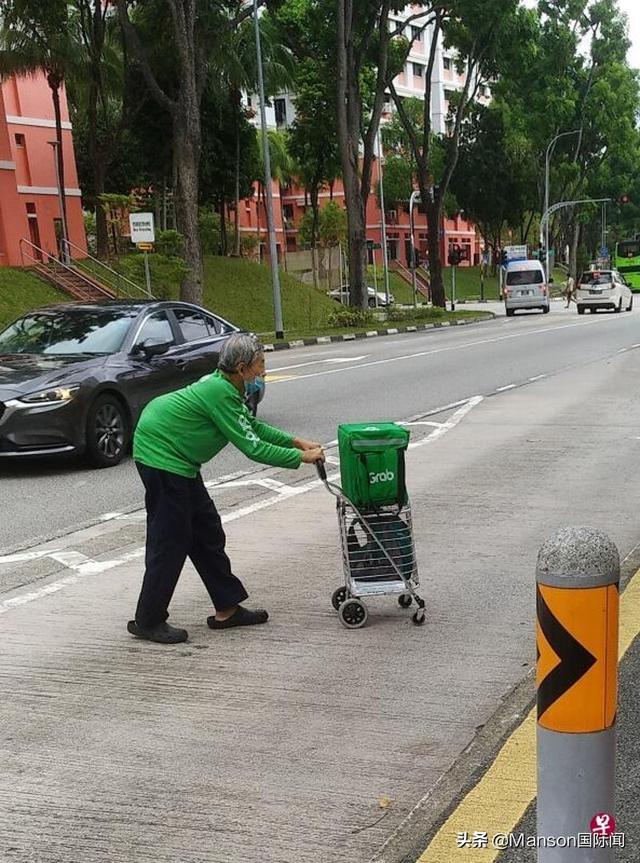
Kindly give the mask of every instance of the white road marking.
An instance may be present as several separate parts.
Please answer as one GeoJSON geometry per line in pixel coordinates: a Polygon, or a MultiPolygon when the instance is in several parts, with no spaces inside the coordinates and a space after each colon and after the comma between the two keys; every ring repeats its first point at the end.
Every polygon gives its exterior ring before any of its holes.
{"type": "Polygon", "coordinates": [[[529,378],[529,381],[532,382],[546,378],[548,376],[545,374],[541,374],[529,378]]]}
{"type": "Polygon", "coordinates": [[[329,358],[323,361],[329,363],[341,364],[349,362],[355,362],[364,359],[370,355],[361,355],[363,356],[347,357],[343,357],[329,358]]]}
{"type": "Polygon", "coordinates": [[[457,426],[472,409],[484,400],[484,396],[475,396],[468,400],[444,423],[439,428],[434,430],[431,434],[419,441],[410,444],[409,447],[411,449],[430,444],[457,426]]]}
{"type": "Polygon", "coordinates": [[[496,388],[495,392],[498,393],[507,391],[515,388],[517,384],[510,384],[505,386],[504,386],[497,388],[496,388]]]}
{"type": "Polygon", "coordinates": [[[431,421],[418,421],[412,422],[404,421],[398,424],[408,426],[428,426],[439,427],[443,425],[443,423],[439,423],[431,421]]]}
{"type": "Polygon", "coordinates": [[[44,557],[50,556],[58,551],[57,549],[48,549],[44,550],[20,552],[3,556],[0,556],[0,564],[12,564],[32,561],[40,559],[44,557]]]}

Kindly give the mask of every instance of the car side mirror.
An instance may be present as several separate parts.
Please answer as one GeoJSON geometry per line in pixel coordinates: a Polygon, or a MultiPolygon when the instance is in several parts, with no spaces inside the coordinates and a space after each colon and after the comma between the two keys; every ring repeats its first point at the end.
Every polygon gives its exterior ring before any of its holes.
{"type": "Polygon", "coordinates": [[[135,346],[132,352],[135,355],[143,355],[147,359],[151,359],[156,356],[159,356],[166,353],[173,344],[170,342],[154,342],[150,340],[147,340],[135,346]]]}

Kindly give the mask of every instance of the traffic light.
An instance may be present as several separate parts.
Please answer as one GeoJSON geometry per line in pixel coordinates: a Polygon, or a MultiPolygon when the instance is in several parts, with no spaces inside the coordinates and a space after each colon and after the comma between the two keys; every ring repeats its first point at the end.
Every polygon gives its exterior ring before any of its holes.
{"type": "Polygon", "coordinates": [[[508,262],[507,252],[504,248],[501,251],[501,264],[502,266],[506,266],[508,262]]]}
{"type": "Polygon", "coordinates": [[[448,262],[450,266],[456,266],[460,263],[462,255],[461,252],[461,248],[459,244],[452,244],[449,248],[449,253],[448,262]]]}

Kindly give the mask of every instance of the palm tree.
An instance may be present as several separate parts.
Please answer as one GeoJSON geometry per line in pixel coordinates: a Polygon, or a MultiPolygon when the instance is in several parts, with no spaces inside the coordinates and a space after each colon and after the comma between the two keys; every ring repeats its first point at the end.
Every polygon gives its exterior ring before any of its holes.
{"type": "MultiPolygon", "coordinates": [[[[238,122],[236,132],[236,158],[235,162],[236,176],[235,211],[235,255],[240,256],[239,205],[240,173],[240,119],[243,114],[242,107],[242,91],[254,92],[257,87],[258,76],[254,26],[253,19],[248,19],[233,33],[233,38],[227,42],[227,52],[218,54],[215,64],[212,68],[212,80],[221,83],[229,89],[230,97],[237,107],[238,122]]],[[[260,16],[261,39],[263,60],[263,70],[266,94],[274,94],[280,92],[293,85],[295,74],[295,60],[289,49],[283,44],[272,18],[266,13],[260,16]]],[[[262,172],[259,176],[264,177],[262,165],[262,148],[257,156],[257,163],[262,172]]],[[[263,187],[259,184],[259,193],[263,187]]]]}
{"type": "MultiPolygon", "coordinates": [[[[269,150],[271,166],[271,179],[278,183],[280,195],[281,221],[284,226],[284,219],[282,207],[282,197],[283,187],[289,184],[296,173],[296,163],[289,151],[287,133],[279,130],[268,129],[269,150]]],[[[257,203],[258,235],[260,231],[260,207],[261,197],[264,197],[264,181],[265,173],[264,168],[262,134],[261,131],[258,136],[258,151],[256,155],[256,163],[258,174],[258,194],[257,203]]],[[[286,235],[283,234],[283,256],[286,261],[286,235]]]]}
{"type": "Polygon", "coordinates": [[[2,0],[0,7],[0,76],[34,76],[43,72],[51,91],[55,115],[56,147],[61,195],[63,224],[67,224],[66,211],[64,159],[60,97],[66,75],[78,60],[78,54],[73,39],[73,29],[69,27],[68,5],[64,0],[49,0],[45,3],[40,0],[2,0]]]}

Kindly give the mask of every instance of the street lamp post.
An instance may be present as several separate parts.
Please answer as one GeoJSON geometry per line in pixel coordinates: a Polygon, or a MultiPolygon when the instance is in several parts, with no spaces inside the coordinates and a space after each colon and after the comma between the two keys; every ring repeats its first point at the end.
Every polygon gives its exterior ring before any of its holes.
{"type": "Polygon", "coordinates": [[[414,234],[414,223],[413,210],[415,202],[421,199],[419,191],[413,191],[410,197],[409,206],[410,228],[411,258],[413,300],[414,308],[417,308],[417,289],[416,266],[416,260],[414,234]]]}
{"type": "MultiPolygon", "coordinates": [[[[581,133],[579,129],[557,134],[549,144],[546,151],[545,166],[545,191],[544,212],[548,214],[549,208],[549,204],[550,188],[549,190],[550,158],[556,143],[560,138],[581,133]]],[[[542,222],[540,233],[540,243],[544,242],[545,256],[545,271],[547,285],[549,281],[549,222],[547,218],[545,228],[545,232],[543,236],[542,231],[542,222]]]]}
{"type": "MultiPolygon", "coordinates": [[[[386,227],[386,222],[384,198],[382,155],[382,150],[380,137],[380,133],[378,130],[377,140],[378,164],[380,191],[381,220],[382,240],[381,246],[382,250],[384,280],[386,300],[386,308],[388,309],[390,304],[389,299],[390,295],[389,278],[388,257],[386,227]]],[[[375,250],[372,250],[372,254],[375,262],[375,250]]],[[[377,301],[377,288],[376,290],[376,303],[377,301]]]]}
{"type": "Polygon", "coordinates": [[[265,196],[267,220],[267,227],[269,236],[275,325],[275,334],[276,338],[282,339],[284,335],[280,285],[273,208],[273,202],[271,182],[271,165],[266,115],[264,82],[259,21],[257,0],[253,0],[256,51],[257,61],[263,155],[265,180],[265,196]]]}
{"type": "Polygon", "coordinates": [[[48,142],[52,147],[55,169],[56,183],[59,202],[62,234],[61,239],[61,249],[63,262],[69,264],[69,259],[68,232],[65,209],[64,194],[60,173],[59,156],[58,147],[59,149],[59,141],[55,140],[48,142]]]}

